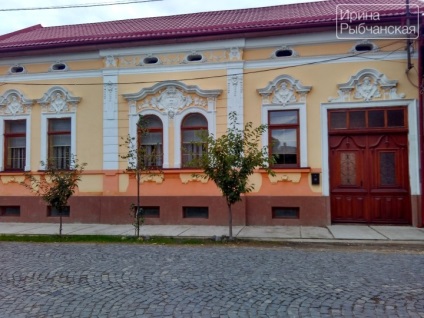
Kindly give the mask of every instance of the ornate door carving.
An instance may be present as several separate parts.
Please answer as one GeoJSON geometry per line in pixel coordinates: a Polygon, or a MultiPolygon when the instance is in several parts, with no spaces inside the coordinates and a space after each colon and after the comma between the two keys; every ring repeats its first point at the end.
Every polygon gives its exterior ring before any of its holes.
{"type": "Polygon", "coordinates": [[[391,134],[354,135],[330,136],[330,177],[332,222],[355,222],[372,223],[407,224],[411,222],[411,209],[408,170],[408,154],[407,133],[391,134]]]}

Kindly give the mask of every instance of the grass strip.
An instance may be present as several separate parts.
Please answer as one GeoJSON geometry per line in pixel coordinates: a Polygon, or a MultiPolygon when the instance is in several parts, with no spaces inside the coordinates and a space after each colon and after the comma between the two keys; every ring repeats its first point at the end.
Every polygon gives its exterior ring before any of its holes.
{"type": "MultiPolygon", "coordinates": [[[[61,235],[63,236],[55,235],[16,235],[0,234],[0,242],[21,242],[44,243],[114,243],[137,244],[183,245],[203,245],[207,244],[216,245],[221,245],[228,242],[224,241],[218,241],[208,238],[186,238],[160,237],[154,236],[146,238],[142,237],[138,238],[134,236],[101,235],[61,235]]],[[[236,242],[230,242],[233,244],[236,242]]]]}

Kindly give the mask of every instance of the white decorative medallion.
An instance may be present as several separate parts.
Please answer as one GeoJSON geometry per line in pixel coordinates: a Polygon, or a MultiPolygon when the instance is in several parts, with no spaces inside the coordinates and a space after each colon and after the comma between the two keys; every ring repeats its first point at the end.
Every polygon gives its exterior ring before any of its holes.
{"type": "Polygon", "coordinates": [[[193,100],[190,95],[185,95],[182,91],[178,89],[174,86],[168,86],[157,96],[152,97],[150,101],[151,106],[163,112],[166,112],[172,118],[176,112],[193,103],[193,100]]]}

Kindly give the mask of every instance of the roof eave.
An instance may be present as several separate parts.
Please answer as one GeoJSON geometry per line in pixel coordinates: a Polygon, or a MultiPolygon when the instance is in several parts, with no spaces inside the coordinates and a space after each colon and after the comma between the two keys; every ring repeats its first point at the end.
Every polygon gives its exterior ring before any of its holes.
{"type": "MultiPolygon", "coordinates": [[[[11,56],[19,52],[20,54],[35,55],[55,52],[59,53],[68,52],[91,51],[108,48],[122,47],[122,43],[127,43],[128,46],[167,44],[186,42],[200,42],[244,37],[248,38],[298,33],[304,33],[312,28],[316,31],[320,31],[331,28],[335,29],[335,21],[329,17],[328,20],[324,21],[297,23],[288,25],[270,25],[251,27],[244,27],[239,29],[227,30],[204,30],[202,33],[192,34],[187,33],[151,36],[128,38],[107,38],[82,41],[73,41],[31,45],[27,46],[5,47],[0,47],[0,57],[11,56]]],[[[395,21],[399,23],[399,19],[403,19],[406,17],[398,16],[386,17],[378,23],[389,23],[395,21]]]]}

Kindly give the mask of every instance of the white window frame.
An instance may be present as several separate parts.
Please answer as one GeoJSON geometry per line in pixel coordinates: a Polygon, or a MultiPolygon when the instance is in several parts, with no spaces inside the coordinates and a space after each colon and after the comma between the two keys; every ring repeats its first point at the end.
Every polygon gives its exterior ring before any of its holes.
{"type": "Polygon", "coordinates": [[[208,125],[208,135],[212,134],[216,137],[215,112],[213,111],[205,111],[204,109],[197,107],[191,107],[186,109],[180,113],[175,116],[174,121],[174,168],[182,168],[182,153],[181,142],[182,144],[181,135],[181,125],[184,118],[189,114],[198,113],[202,115],[206,118],[208,125]]]}
{"type": "Polygon", "coordinates": [[[0,156],[1,160],[0,167],[0,171],[5,171],[5,161],[4,163],[5,157],[5,151],[4,147],[5,143],[4,137],[5,121],[26,120],[26,151],[25,164],[24,171],[31,171],[30,159],[31,161],[31,118],[29,114],[25,115],[9,116],[0,116],[0,130],[1,134],[0,141],[2,146],[0,148],[0,156]]]}
{"type": "MultiPolygon", "coordinates": [[[[40,158],[42,162],[47,163],[48,161],[48,119],[56,119],[71,118],[71,156],[77,156],[76,147],[76,113],[62,113],[58,114],[42,113],[41,116],[41,153],[40,158]]],[[[40,163],[40,170],[45,169],[40,163]]]]}
{"type": "MultiPolygon", "coordinates": [[[[134,138],[137,142],[137,124],[140,114],[143,116],[153,115],[158,117],[162,121],[163,129],[162,131],[163,135],[163,161],[162,168],[166,169],[170,167],[169,162],[169,119],[168,115],[155,110],[143,110],[143,112],[130,114],[129,119],[130,138],[134,138]]],[[[134,146],[138,145],[136,143],[134,146]]]]}
{"type": "MultiPolygon", "coordinates": [[[[307,141],[307,120],[306,103],[293,103],[288,105],[274,104],[268,104],[262,106],[262,112],[261,116],[263,125],[268,125],[268,115],[269,111],[297,110],[299,113],[299,149],[300,155],[299,168],[308,168],[307,141]]],[[[262,135],[262,145],[265,147],[269,147],[269,133],[268,131],[262,135]]],[[[279,167],[275,169],[297,169],[290,167],[285,168],[283,167],[279,167]]]]}

